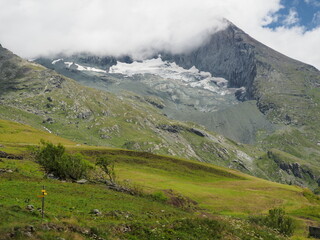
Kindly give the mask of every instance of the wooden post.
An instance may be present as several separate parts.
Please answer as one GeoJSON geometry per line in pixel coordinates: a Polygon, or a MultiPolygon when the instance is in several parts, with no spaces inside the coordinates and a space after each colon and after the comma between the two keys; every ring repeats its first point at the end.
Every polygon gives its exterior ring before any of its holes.
{"type": "Polygon", "coordinates": [[[45,186],[43,186],[42,193],[43,197],[42,198],[42,221],[44,218],[44,209],[45,195],[45,186]]]}
{"type": "Polygon", "coordinates": [[[44,218],[44,214],[45,202],[45,197],[47,194],[45,188],[45,186],[43,186],[43,188],[41,192],[42,192],[42,195],[40,195],[37,197],[42,198],[42,205],[41,209],[42,213],[42,222],[44,218]]]}

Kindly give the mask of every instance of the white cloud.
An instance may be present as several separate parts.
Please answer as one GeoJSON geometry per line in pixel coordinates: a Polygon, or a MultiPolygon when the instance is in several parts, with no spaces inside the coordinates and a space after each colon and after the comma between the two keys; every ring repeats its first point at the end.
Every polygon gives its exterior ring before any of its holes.
{"type": "Polygon", "coordinates": [[[0,43],[23,57],[30,58],[45,54],[52,54],[60,52],[70,53],[80,51],[88,51],[97,54],[132,54],[140,57],[148,54],[155,50],[164,49],[176,52],[185,51],[202,43],[212,33],[224,27],[221,18],[225,17],[234,23],[255,38],[285,54],[314,65],[320,68],[320,54],[314,54],[320,52],[320,29],[314,29],[307,32],[301,27],[278,28],[274,30],[262,27],[278,18],[276,12],[282,7],[279,0],[187,0],[67,0],[0,0],[0,43]]]}
{"type": "Polygon", "coordinates": [[[304,3],[310,4],[316,7],[320,7],[320,1],[318,0],[303,0],[306,2],[304,3]]]}
{"type": "Polygon", "coordinates": [[[320,25],[320,11],[316,12],[313,16],[312,23],[317,26],[320,25]]]}
{"type": "Polygon", "coordinates": [[[298,12],[293,8],[292,7],[289,11],[289,13],[285,18],[283,21],[283,24],[288,26],[293,25],[299,22],[298,12]]]}
{"type": "Polygon", "coordinates": [[[291,28],[279,27],[275,30],[267,29],[261,29],[257,31],[258,39],[259,40],[276,50],[277,50],[286,55],[306,63],[313,65],[319,69],[320,69],[320,54],[317,54],[320,52],[320,48],[319,44],[320,40],[320,27],[317,28],[310,31],[305,31],[305,28],[300,26],[296,26],[291,28]]]}

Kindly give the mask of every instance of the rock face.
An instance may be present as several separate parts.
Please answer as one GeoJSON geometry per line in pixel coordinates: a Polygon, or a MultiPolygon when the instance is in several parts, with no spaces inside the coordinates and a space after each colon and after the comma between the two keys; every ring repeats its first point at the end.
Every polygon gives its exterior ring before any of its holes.
{"type": "Polygon", "coordinates": [[[3,151],[0,151],[0,158],[15,159],[22,160],[23,158],[22,156],[18,156],[13,154],[9,154],[3,151]]]}
{"type": "Polygon", "coordinates": [[[215,34],[211,37],[207,43],[187,54],[172,55],[167,53],[161,53],[164,60],[172,61],[185,68],[191,68],[193,65],[202,71],[210,72],[213,76],[226,78],[229,82],[229,87],[245,87],[247,90],[246,99],[253,99],[253,81],[256,75],[256,70],[254,46],[243,40],[249,36],[231,23],[226,29],[215,34]]]}
{"type": "Polygon", "coordinates": [[[313,181],[315,181],[318,179],[317,178],[311,169],[309,169],[309,167],[302,165],[296,162],[288,162],[283,159],[277,154],[272,151],[268,151],[267,154],[269,158],[274,160],[275,162],[279,167],[281,169],[290,175],[292,175],[296,177],[296,178],[305,179],[305,180],[310,179],[313,181]]]}
{"type": "Polygon", "coordinates": [[[213,34],[207,42],[201,46],[188,53],[173,55],[169,53],[162,53],[162,58],[167,61],[174,62],[185,68],[190,68],[194,66],[200,70],[210,72],[213,76],[222,77],[228,80],[228,87],[243,87],[247,90],[245,92],[237,91],[235,96],[241,101],[253,99],[257,101],[257,105],[262,113],[272,116],[274,121],[289,124],[300,124],[304,121],[305,116],[301,109],[301,105],[312,105],[316,103],[311,95],[306,93],[307,89],[315,88],[319,89],[320,85],[320,73],[317,69],[313,67],[290,58],[272,49],[257,41],[231,23],[226,29],[213,34]]]}

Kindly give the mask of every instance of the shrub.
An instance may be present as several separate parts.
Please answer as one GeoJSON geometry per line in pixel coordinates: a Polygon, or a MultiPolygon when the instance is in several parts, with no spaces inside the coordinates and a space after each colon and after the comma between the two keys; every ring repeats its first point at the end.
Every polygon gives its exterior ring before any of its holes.
{"type": "Polygon", "coordinates": [[[269,227],[277,230],[281,233],[288,236],[292,236],[295,226],[292,218],[285,215],[285,211],[283,209],[279,208],[275,208],[270,210],[269,209],[269,214],[266,218],[265,220],[265,224],[269,227]]]}
{"type": "Polygon", "coordinates": [[[250,221],[256,223],[256,224],[266,226],[275,230],[276,230],[282,234],[288,236],[292,236],[295,228],[294,220],[290,217],[285,215],[285,211],[281,208],[275,208],[270,210],[269,209],[269,214],[267,216],[263,217],[252,217],[251,216],[250,221]]]}
{"type": "Polygon", "coordinates": [[[318,188],[314,189],[313,193],[314,191],[314,194],[319,195],[320,195],[320,187],[316,187],[318,188]]]}
{"type": "Polygon", "coordinates": [[[116,179],[116,176],[114,168],[115,162],[115,161],[110,159],[106,156],[99,156],[98,158],[97,156],[96,165],[98,166],[106,173],[109,178],[109,180],[113,183],[115,183],[116,179]]]}
{"type": "Polygon", "coordinates": [[[33,155],[35,159],[44,169],[46,173],[51,173],[55,176],[61,179],[73,179],[75,180],[80,178],[86,176],[87,173],[90,167],[89,163],[84,159],[83,155],[79,154],[72,155],[65,152],[65,148],[61,144],[55,145],[49,142],[41,141],[41,145],[33,149],[33,155]]]}

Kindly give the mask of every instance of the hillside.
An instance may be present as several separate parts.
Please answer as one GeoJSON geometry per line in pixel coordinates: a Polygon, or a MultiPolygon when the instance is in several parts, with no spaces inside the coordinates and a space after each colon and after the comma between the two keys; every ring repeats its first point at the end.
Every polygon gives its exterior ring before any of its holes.
{"type": "Polygon", "coordinates": [[[160,111],[171,118],[181,121],[187,120],[200,124],[210,131],[216,132],[237,142],[252,144],[266,155],[251,155],[259,167],[265,173],[261,175],[254,170],[254,175],[263,177],[267,175],[269,179],[290,184],[297,184],[316,188],[319,181],[320,171],[318,160],[320,156],[319,108],[320,98],[320,73],[316,68],[285,56],[257,41],[230,22],[227,28],[214,34],[201,46],[186,53],[173,55],[162,51],[160,62],[158,57],[140,62],[126,57],[121,58],[92,56],[88,54],[80,54],[72,56],[60,56],[60,60],[50,59],[37,59],[38,62],[63,74],[72,77],[82,84],[118,94],[125,90],[140,95],[158,99],[160,111]],[[169,73],[179,75],[173,81],[169,73]],[[151,65],[150,72],[142,70],[151,65]],[[272,153],[277,150],[277,157],[272,153]],[[67,63],[73,63],[69,68],[67,63]]]}
{"type": "MultiPolygon", "coordinates": [[[[298,165],[282,164],[267,154],[268,150],[274,148],[273,141],[267,139],[276,138],[278,133],[270,136],[266,131],[256,126],[259,134],[258,138],[261,148],[237,143],[215,133],[207,131],[204,127],[190,122],[182,122],[171,119],[161,111],[162,99],[156,96],[141,95],[131,92],[118,92],[117,95],[102,90],[89,88],[81,85],[75,81],[35,63],[24,60],[5,49],[1,47],[0,52],[0,87],[0,117],[6,119],[29,124],[39,129],[45,129],[69,140],[83,144],[116,147],[181,157],[217,164],[221,166],[232,168],[263,178],[284,183],[295,184],[316,189],[319,176],[319,167],[316,161],[318,155],[316,151],[307,150],[309,157],[305,162],[301,155],[297,156],[285,148],[298,149],[298,145],[293,148],[286,143],[279,144],[277,148],[296,157],[298,165]]],[[[246,116],[251,116],[256,119],[260,119],[264,126],[270,126],[268,122],[264,122],[264,117],[258,117],[257,110],[252,110],[257,107],[253,104],[244,103],[243,107],[235,107],[232,115],[228,109],[221,119],[225,121],[227,115],[231,122],[225,125],[226,129],[239,129],[235,126],[231,127],[236,118],[234,114],[238,113],[244,119],[243,114],[247,112],[246,116]]],[[[246,132],[246,126],[253,121],[251,117],[238,126],[246,132]]],[[[301,147],[302,153],[306,151],[305,144],[308,140],[304,137],[299,138],[302,142],[301,147]]],[[[290,132],[290,127],[280,131],[279,134],[290,132]]],[[[315,143],[308,144],[314,149],[320,148],[315,143]]],[[[281,158],[281,163],[288,158],[281,158]]],[[[278,137],[278,141],[285,140],[278,137]]]]}
{"type": "MultiPolygon", "coordinates": [[[[245,87],[246,91],[242,95],[238,95],[239,100],[257,100],[256,105],[271,123],[278,124],[279,129],[268,135],[268,128],[257,130],[257,145],[265,150],[276,148],[293,156],[299,165],[302,161],[306,168],[316,169],[315,175],[319,176],[319,166],[318,161],[320,154],[319,142],[320,136],[319,127],[320,73],[316,68],[290,58],[268,47],[254,39],[230,22],[228,28],[213,35],[207,43],[189,53],[178,55],[164,54],[163,59],[175,62],[181,66],[188,68],[194,66],[203,71],[207,71],[215,76],[227,78],[230,87],[245,87]]],[[[231,112],[229,118],[238,117],[231,112]]],[[[284,164],[290,165],[291,161],[284,164]]]]}
{"type": "MultiPolygon", "coordinates": [[[[307,236],[306,224],[317,226],[320,219],[318,213],[320,200],[306,189],[266,181],[235,171],[200,162],[162,156],[141,152],[73,144],[67,140],[59,139],[53,135],[18,123],[20,135],[32,132],[32,138],[21,138],[20,143],[15,137],[8,138],[8,130],[18,124],[13,122],[1,121],[2,130],[0,136],[1,150],[23,157],[23,159],[14,159],[0,158],[0,169],[6,169],[0,173],[0,196],[6,196],[1,198],[0,213],[0,239],[53,239],[58,237],[68,239],[160,239],[172,237],[183,239],[284,239],[284,237],[269,229],[249,221],[247,217],[259,214],[265,214],[270,208],[283,207],[297,222],[297,229],[293,239],[302,239],[307,236]],[[135,188],[141,193],[132,195],[108,189],[104,184],[97,182],[97,174],[93,175],[85,185],[45,178],[44,173],[38,164],[31,160],[25,148],[41,138],[47,140],[60,140],[66,142],[69,153],[82,152],[88,160],[94,162],[96,157],[103,155],[116,161],[116,171],[119,183],[135,188]],[[45,219],[41,223],[41,215],[36,211],[28,211],[26,205],[33,205],[36,210],[42,204],[38,197],[44,184],[47,190],[45,219]],[[102,213],[97,215],[89,213],[95,208],[102,213]],[[182,199],[188,200],[183,205],[182,199]],[[176,198],[180,199],[177,203],[176,198]]],[[[19,135],[16,131],[15,136],[19,135]]]]}
{"type": "Polygon", "coordinates": [[[265,177],[262,171],[257,168],[250,154],[262,154],[256,149],[235,143],[215,133],[209,132],[202,127],[193,123],[171,120],[158,109],[158,98],[149,98],[128,92],[116,95],[103,91],[82,86],[75,81],[58,74],[37,64],[23,60],[2,47],[0,53],[1,57],[0,64],[0,96],[0,116],[5,119],[26,123],[39,129],[44,129],[75,142],[90,145],[98,145],[123,148],[195,159],[204,162],[209,162],[228,167],[232,167],[247,172],[255,173],[265,177]]]}

